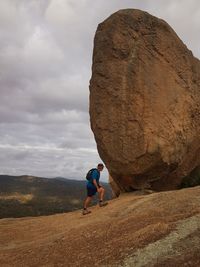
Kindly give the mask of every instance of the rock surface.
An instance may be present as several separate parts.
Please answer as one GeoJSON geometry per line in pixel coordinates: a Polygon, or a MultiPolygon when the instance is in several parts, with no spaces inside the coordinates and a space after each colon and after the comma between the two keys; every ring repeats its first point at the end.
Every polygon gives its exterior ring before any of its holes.
{"type": "Polygon", "coordinates": [[[9,219],[4,219],[0,220],[0,262],[2,267],[33,267],[44,266],[53,267],[57,266],[72,267],[78,267],[82,266],[87,267],[96,266],[101,267],[114,267],[118,266],[135,267],[158,267],[181,266],[200,267],[200,187],[189,189],[184,189],[176,191],[155,193],[150,195],[139,195],[139,193],[133,192],[119,195],[119,198],[112,200],[105,208],[93,207],[91,209],[92,213],[86,216],[81,215],[81,211],[77,211],[69,213],[31,218],[9,219]]]}
{"type": "Polygon", "coordinates": [[[112,15],[97,27],[94,43],[92,77],[90,83],[90,109],[91,127],[93,131],[100,156],[105,163],[113,179],[121,191],[130,191],[135,189],[146,188],[160,191],[178,188],[183,178],[191,173],[194,169],[200,165],[200,62],[183,43],[170,26],[166,22],[140,10],[127,9],[119,11],[112,15]]]}
{"type": "Polygon", "coordinates": [[[110,174],[109,177],[109,182],[112,192],[112,194],[114,198],[119,196],[120,194],[120,190],[118,186],[111,176],[110,174]]]}

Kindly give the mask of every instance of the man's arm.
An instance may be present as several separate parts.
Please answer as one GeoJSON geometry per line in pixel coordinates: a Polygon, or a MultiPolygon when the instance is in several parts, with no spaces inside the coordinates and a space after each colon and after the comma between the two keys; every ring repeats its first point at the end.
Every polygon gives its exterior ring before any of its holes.
{"type": "Polygon", "coordinates": [[[98,192],[100,188],[99,187],[96,180],[97,179],[93,179],[93,183],[97,189],[98,192]]]}

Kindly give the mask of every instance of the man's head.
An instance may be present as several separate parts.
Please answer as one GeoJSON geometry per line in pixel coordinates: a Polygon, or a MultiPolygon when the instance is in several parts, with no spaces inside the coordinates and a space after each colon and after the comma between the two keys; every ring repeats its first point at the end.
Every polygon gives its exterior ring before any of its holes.
{"type": "Polygon", "coordinates": [[[101,163],[100,162],[97,166],[97,169],[100,171],[102,171],[104,167],[105,166],[101,163]]]}

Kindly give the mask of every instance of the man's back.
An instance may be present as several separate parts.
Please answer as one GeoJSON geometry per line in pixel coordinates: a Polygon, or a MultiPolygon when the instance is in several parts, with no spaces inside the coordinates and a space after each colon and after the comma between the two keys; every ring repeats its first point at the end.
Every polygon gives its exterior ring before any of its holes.
{"type": "Polygon", "coordinates": [[[96,168],[92,170],[91,177],[87,182],[87,187],[90,187],[95,188],[95,186],[93,182],[94,178],[96,181],[98,185],[99,183],[100,175],[100,171],[99,173],[98,168],[97,170],[96,168]]]}

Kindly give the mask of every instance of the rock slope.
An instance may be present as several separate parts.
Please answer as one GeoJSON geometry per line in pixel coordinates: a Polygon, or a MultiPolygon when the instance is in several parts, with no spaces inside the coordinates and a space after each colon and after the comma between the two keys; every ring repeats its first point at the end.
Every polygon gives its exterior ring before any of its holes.
{"type": "Polygon", "coordinates": [[[81,211],[77,211],[69,213],[63,214],[31,218],[9,219],[4,219],[0,220],[0,260],[1,266],[8,267],[13,266],[18,267],[24,266],[28,267],[45,266],[52,267],[58,266],[71,267],[82,266],[87,267],[96,266],[113,267],[120,266],[133,267],[187,266],[196,267],[200,267],[200,187],[195,187],[190,189],[184,189],[177,191],[162,192],[145,195],[135,192],[122,194],[116,199],[110,201],[108,206],[102,208],[96,207],[92,207],[92,213],[86,216],[81,215],[81,211]]]}
{"type": "Polygon", "coordinates": [[[142,188],[148,188],[159,191],[163,190],[176,189],[182,181],[183,177],[187,176],[200,165],[200,62],[183,43],[172,29],[166,22],[140,10],[127,9],[116,12],[97,27],[94,43],[92,77],[90,83],[90,110],[91,126],[96,140],[99,153],[106,165],[111,176],[122,192],[142,188]]]}

